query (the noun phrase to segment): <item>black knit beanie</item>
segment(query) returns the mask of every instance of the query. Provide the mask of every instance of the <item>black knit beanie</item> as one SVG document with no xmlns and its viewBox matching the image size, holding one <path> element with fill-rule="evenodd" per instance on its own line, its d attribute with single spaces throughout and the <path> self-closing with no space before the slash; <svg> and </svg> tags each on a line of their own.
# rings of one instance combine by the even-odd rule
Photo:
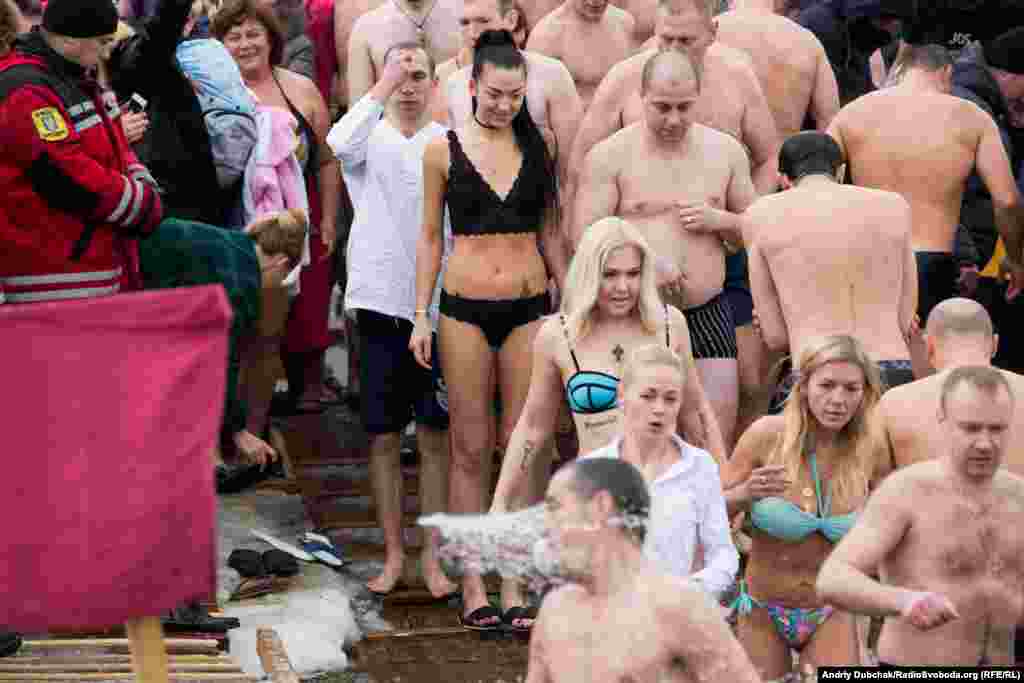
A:
<svg viewBox="0 0 1024 683">
<path fill-rule="evenodd" d="M 43 14 L 42 27 L 53 34 L 74 38 L 93 38 L 113 34 L 116 30 L 118 22 L 118 13 L 111 0 L 50 0 Z"/>
<path fill-rule="evenodd" d="M 989 41 L 983 45 L 983 52 L 986 63 L 990 67 L 1018 75 L 1024 74 L 1024 27 L 1017 27 Z"/>
</svg>

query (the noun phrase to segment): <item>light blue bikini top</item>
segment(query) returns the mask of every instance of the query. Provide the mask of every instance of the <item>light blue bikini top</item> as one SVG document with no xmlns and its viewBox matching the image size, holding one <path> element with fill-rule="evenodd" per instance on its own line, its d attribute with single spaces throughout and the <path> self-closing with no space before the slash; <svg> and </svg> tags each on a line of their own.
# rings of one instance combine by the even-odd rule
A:
<svg viewBox="0 0 1024 683">
<path fill-rule="evenodd" d="M 582 371 L 570 341 L 564 313 L 560 317 L 569 349 L 576 371 L 569 379 L 566 385 L 567 398 L 572 412 L 579 414 L 597 414 L 616 408 L 619 378 L 604 372 L 594 371 Z M 666 344 L 671 349 L 669 330 L 668 308 L 666 304 L 665 309 L 665 334 Z"/>
<path fill-rule="evenodd" d="M 823 498 L 821 484 L 817 471 L 815 454 L 812 452 L 809 456 L 811 470 L 814 481 L 819 516 L 812 515 L 804 511 L 790 501 L 780 498 L 762 498 L 751 505 L 751 522 L 758 528 L 768 534 L 785 541 L 796 542 L 804 539 L 818 530 L 832 543 L 837 543 L 856 524 L 857 512 L 836 516 L 829 516 L 830 506 L 830 496 Z"/>
</svg>

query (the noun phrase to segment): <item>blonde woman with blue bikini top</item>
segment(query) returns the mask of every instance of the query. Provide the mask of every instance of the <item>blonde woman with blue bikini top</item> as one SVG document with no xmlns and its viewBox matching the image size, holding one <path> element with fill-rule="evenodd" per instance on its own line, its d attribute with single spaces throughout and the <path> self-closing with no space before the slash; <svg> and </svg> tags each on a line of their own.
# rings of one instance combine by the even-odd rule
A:
<svg viewBox="0 0 1024 683">
<path fill-rule="evenodd" d="M 817 573 L 832 548 L 856 522 L 857 511 L 865 504 L 871 483 L 880 479 L 886 471 L 887 453 L 880 438 L 875 411 L 882 389 L 877 367 L 854 337 L 838 335 L 814 340 L 806 345 L 798 361 L 797 381 L 782 415 L 759 418 L 741 437 L 731 459 L 723 467 L 722 480 L 730 515 L 746 510 L 750 516 L 752 545 L 740 594 L 732 606 L 739 612 L 738 637 L 765 681 L 792 680 L 800 675 L 791 672 L 792 650 L 799 651 L 801 670 L 813 672 L 819 666 L 860 664 L 853 616 L 821 602 L 814 591 Z"/>
</svg>

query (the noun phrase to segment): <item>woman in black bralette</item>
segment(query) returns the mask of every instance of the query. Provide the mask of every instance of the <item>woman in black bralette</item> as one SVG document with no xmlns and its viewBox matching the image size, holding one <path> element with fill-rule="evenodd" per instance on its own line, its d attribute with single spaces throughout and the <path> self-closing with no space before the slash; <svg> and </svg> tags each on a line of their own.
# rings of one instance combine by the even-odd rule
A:
<svg viewBox="0 0 1024 683">
<path fill-rule="evenodd" d="M 475 115 L 464 126 L 428 144 L 424 157 L 424 226 L 417 253 L 417 301 L 416 322 L 410 345 L 419 362 L 429 368 L 431 331 L 427 311 L 442 259 L 444 209 L 447 204 L 454 239 L 441 290 L 438 352 L 448 386 L 452 462 L 448 510 L 453 513 L 482 513 L 486 508 L 486 494 L 491 482 L 494 443 L 506 444 L 525 401 L 531 374 L 532 342 L 542 317 L 550 312 L 549 273 L 560 283 L 566 269 L 564 247 L 560 237 L 558 189 L 553 153 L 525 107 L 527 65 L 508 31 L 485 31 L 477 41 L 469 86 Z M 489 605 L 480 576 L 463 577 L 463 626 L 477 630 L 527 627 L 532 618 L 521 605 L 505 605 L 505 614 Z M 497 387 L 502 404 L 500 425 L 496 424 L 493 396 Z"/>
</svg>

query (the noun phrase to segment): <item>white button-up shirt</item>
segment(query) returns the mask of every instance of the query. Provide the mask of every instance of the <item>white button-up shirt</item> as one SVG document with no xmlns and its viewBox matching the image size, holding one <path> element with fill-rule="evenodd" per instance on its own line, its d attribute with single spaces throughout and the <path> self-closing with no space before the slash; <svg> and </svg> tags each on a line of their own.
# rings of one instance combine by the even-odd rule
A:
<svg viewBox="0 0 1024 683">
<path fill-rule="evenodd" d="M 664 570 L 675 575 L 687 577 L 695 581 L 716 598 L 729 588 L 738 571 L 739 555 L 733 543 L 717 464 L 708 452 L 688 444 L 675 435 L 673 441 L 679 449 L 680 458 L 651 485 L 651 512 L 643 553 Z M 621 436 L 610 444 L 581 457 L 621 457 Z M 704 550 L 706 567 L 695 573 L 691 573 L 698 537 Z"/>
<path fill-rule="evenodd" d="M 341 163 L 345 181 L 353 203 L 354 217 L 346 253 L 348 280 L 345 295 L 345 310 L 363 309 L 414 321 L 417 244 L 421 233 L 423 217 L 423 157 L 426 145 L 448 130 L 432 121 L 408 139 L 384 117 L 384 105 L 367 93 L 331 129 L 327 137 L 327 143 Z M 449 222 L 445 211 L 445 226 Z"/>
</svg>

